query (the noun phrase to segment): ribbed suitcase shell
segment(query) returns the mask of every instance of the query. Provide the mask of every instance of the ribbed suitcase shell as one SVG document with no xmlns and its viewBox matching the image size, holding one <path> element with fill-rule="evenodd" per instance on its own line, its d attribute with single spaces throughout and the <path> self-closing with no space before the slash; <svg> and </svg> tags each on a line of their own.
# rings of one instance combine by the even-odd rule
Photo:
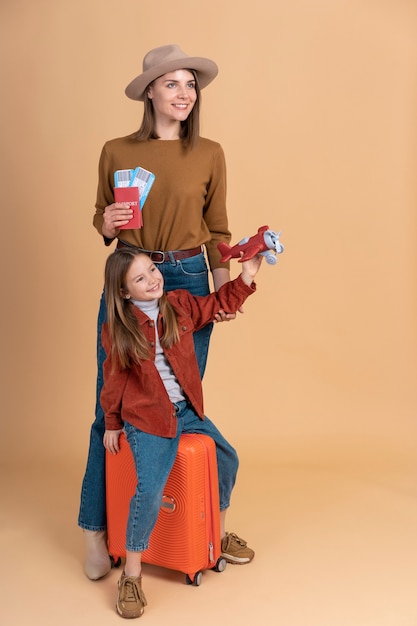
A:
<svg viewBox="0 0 417 626">
<path fill-rule="evenodd" d="M 223 571 L 227 563 L 221 556 L 218 481 L 215 443 L 209 436 L 197 434 L 183 434 L 180 439 L 177 457 L 165 487 L 157 522 L 151 535 L 149 548 L 142 553 L 142 561 L 148 563 L 184 572 L 188 583 L 198 585 L 201 581 L 201 571 L 208 568 Z M 120 452 L 116 455 L 106 454 L 107 515 L 109 551 L 115 560 L 125 556 L 125 537 L 130 500 L 135 491 L 137 482 L 136 473 L 130 447 L 123 432 L 120 437 Z"/>
</svg>

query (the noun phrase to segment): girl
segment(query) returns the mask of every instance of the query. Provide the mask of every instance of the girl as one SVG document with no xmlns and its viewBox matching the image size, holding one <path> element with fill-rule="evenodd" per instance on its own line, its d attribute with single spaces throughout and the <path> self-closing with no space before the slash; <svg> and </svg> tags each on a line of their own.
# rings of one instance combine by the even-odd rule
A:
<svg viewBox="0 0 417 626">
<path fill-rule="evenodd" d="M 185 288 L 195 295 L 209 294 L 208 270 L 203 245 L 206 252 L 215 290 L 230 279 L 228 263 L 221 264 L 217 243 L 230 241 L 226 208 L 226 172 L 224 154 L 220 144 L 199 136 L 199 119 L 201 92 L 218 74 L 217 65 L 210 59 L 189 56 L 176 45 L 166 45 L 152 50 L 144 56 L 143 72 L 127 86 L 126 95 L 133 100 L 143 102 L 143 120 L 139 130 L 128 136 L 107 141 L 102 150 L 99 165 L 99 176 L 94 224 L 107 246 L 117 239 L 117 247 L 135 246 L 151 252 L 165 281 L 165 290 Z M 97 356 L 96 415 L 91 431 L 87 465 L 82 486 L 78 524 L 83 529 L 86 549 L 85 572 L 91 580 L 107 575 L 111 566 L 107 549 L 105 494 L 105 461 L 103 444 L 104 419 L 99 397 L 103 382 L 102 367 L 105 355 L 101 342 L 101 330 L 105 317 L 105 301 L 102 295 L 97 325 Z M 127 204 L 113 202 L 114 171 L 121 169 L 130 169 L 140 166 L 156 175 L 142 212 L 143 225 L 141 229 L 119 229 L 127 225 L 132 213 Z M 212 327 L 211 322 L 193 336 L 201 377 L 204 372 Z M 235 314 L 219 310 L 213 320 L 218 322 L 235 318 Z"/>
<path fill-rule="evenodd" d="M 120 579 L 116 609 L 125 618 L 141 617 L 146 601 L 141 585 L 141 554 L 148 546 L 150 534 L 156 522 L 165 484 L 175 459 L 181 433 L 202 433 L 211 436 L 216 443 L 219 483 L 222 552 L 227 561 L 234 563 L 248 563 L 255 554 L 236 533 L 225 533 L 225 518 L 238 467 L 238 455 L 209 419 L 204 416 L 201 380 L 193 343 L 193 332 L 212 322 L 219 310 L 235 313 L 256 287 L 253 281 L 262 261 L 260 254 L 242 265 L 242 272 L 238 278 L 222 286 L 219 290 L 204 297 L 192 296 L 186 289 L 164 293 L 164 278 L 150 257 L 142 252 L 124 247 L 108 257 L 105 272 L 105 289 L 107 305 L 107 322 L 103 328 L 102 338 L 107 357 L 104 364 L 104 384 L 101 395 L 106 427 L 103 442 L 106 449 L 115 455 L 119 449 L 119 437 L 123 426 L 134 457 L 138 479 L 138 486 L 131 502 L 126 537 L 126 564 Z"/>
</svg>

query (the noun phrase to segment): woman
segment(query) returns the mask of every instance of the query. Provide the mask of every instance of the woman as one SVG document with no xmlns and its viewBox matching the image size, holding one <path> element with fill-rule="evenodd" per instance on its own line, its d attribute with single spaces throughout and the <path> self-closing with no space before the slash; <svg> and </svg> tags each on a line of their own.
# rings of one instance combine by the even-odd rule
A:
<svg viewBox="0 0 417 626">
<path fill-rule="evenodd" d="M 99 162 L 99 177 L 94 225 L 108 246 L 117 238 L 117 247 L 132 246 L 146 251 L 162 273 L 166 290 L 185 288 L 195 295 L 209 294 L 208 272 L 203 247 L 206 252 L 215 290 L 230 280 L 229 264 L 221 264 L 217 243 L 230 241 L 226 208 L 226 172 L 224 154 L 220 144 L 199 136 L 200 90 L 208 85 L 218 74 L 217 65 L 210 59 L 189 56 L 176 45 L 167 45 L 151 50 L 143 59 L 143 72 L 126 87 L 126 96 L 144 103 L 143 121 L 139 131 L 128 136 L 109 141 L 104 145 Z M 99 579 L 110 571 L 106 534 L 104 420 L 100 397 L 103 381 L 102 367 L 105 355 L 101 342 L 101 329 L 106 317 L 104 296 L 102 296 L 98 320 L 97 348 L 98 366 L 96 397 L 96 417 L 91 429 L 89 453 L 82 488 L 78 524 L 84 531 L 86 550 L 85 572 L 90 579 Z M 114 175 L 117 170 L 135 169 L 138 165 L 156 176 L 142 211 L 143 228 L 126 229 L 133 213 L 128 204 L 114 202 Z M 193 336 L 201 377 L 204 372 L 212 326 L 208 325 Z M 214 321 L 234 320 L 235 315 L 220 311 Z M 245 542 L 236 538 L 234 548 L 238 550 L 245 547 Z"/>
</svg>

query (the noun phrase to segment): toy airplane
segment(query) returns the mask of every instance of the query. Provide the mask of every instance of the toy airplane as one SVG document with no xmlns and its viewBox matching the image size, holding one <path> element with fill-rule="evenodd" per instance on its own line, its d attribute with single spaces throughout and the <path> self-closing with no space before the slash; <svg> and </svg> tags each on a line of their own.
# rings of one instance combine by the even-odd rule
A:
<svg viewBox="0 0 417 626">
<path fill-rule="evenodd" d="M 257 253 L 265 256 L 267 263 L 273 265 L 277 263 L 277 255 L 284 251 L 284 246 L 280 243 L 279 239 L 281 232 L 277 233 L 269 229 L 269 226 L 263 226 L 258 229 L 258 233 L 250 238 L 246 237 L 237 244 L 231 246 L 223 242 L 218 244 L 218 249 L 222 255 L 221 262 L 225 262 L 233 258 L 238 258 L 240 263 L 253 258 Z M 245 253 L 241 258 L 241 252 Z"/>
</svg>

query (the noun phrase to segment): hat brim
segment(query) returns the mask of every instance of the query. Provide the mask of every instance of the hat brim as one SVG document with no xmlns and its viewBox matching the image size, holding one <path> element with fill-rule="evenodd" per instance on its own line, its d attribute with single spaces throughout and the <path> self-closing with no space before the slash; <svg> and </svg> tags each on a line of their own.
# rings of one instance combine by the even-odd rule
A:
<svg viewBox="0 0 417 626">
<path fill-rule="evenodd" d="M 159 77 L 167 73 L 180 69 L 188 69 L 196 72 L 200 89 L 205 87 L 218 75 L 218 67 L 214 61 L 200 57 L 188 57 L 183 59 L 177 59 L 165 62 L 146 71 L 132 80 L 126 88 L 125 93 L 128 98 L 135 100 L 143 101 L 145 92 L 149 84 Z"/>
</svg>

